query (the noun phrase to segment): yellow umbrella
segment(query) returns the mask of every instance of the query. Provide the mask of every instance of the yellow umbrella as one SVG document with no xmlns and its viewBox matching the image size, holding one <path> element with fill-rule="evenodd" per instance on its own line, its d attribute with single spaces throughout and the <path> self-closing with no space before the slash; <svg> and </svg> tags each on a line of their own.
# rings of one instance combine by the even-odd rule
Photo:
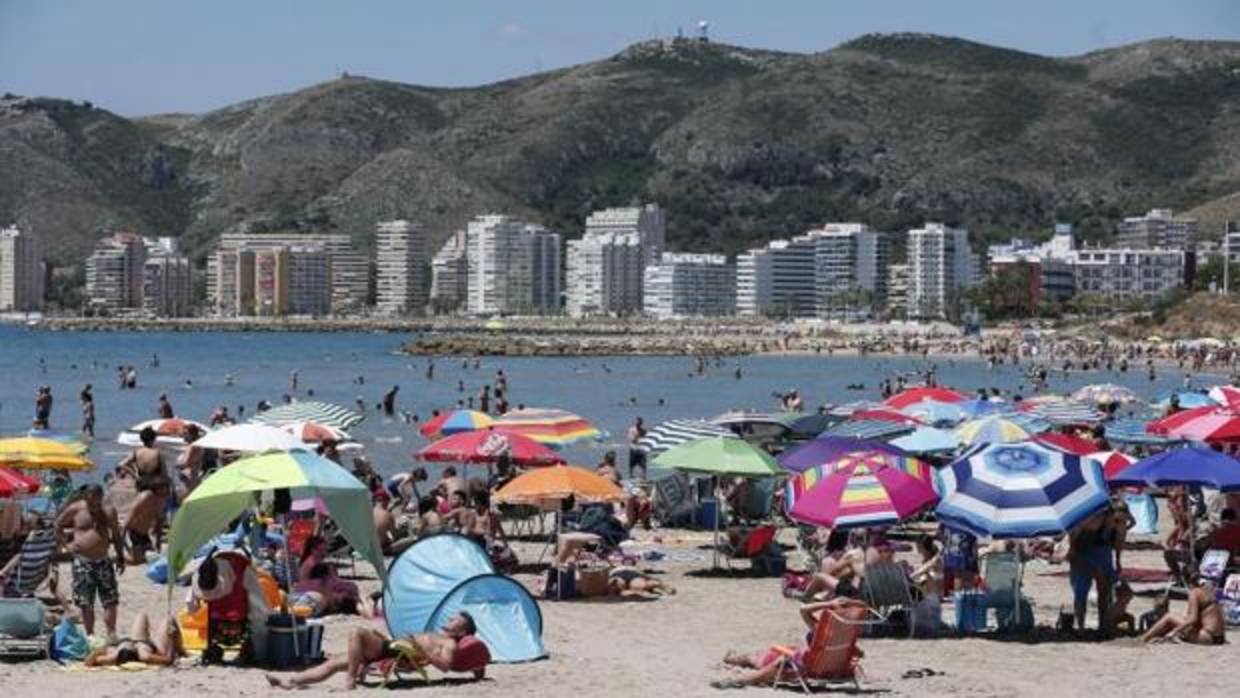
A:
<svg viewBox="0 0 1240 698">
<path fill-rule="evenodd" d="M 0 465 L 17 468 L 32 469 L 55 469 L 75 471 L 83 471 L 93 468 L 93 463 L 84 457 L 71 445 L 54 440 L 34 437 L 17 437 L 0 440 Z"/>
</svg>

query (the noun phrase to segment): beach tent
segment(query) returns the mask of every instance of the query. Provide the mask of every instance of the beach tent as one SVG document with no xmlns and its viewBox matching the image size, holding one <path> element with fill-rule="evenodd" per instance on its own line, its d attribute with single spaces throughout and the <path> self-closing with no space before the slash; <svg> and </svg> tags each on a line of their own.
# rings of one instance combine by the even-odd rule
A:
<svg viewBox="0 0 1240 698">
<path fill-rule="evenodd" d="M 421 539 L 395 559 L 388 570 L 383 596 L 383 607 L 387 626 L 392 637 L 400 638 L 441 629 L 453 616 L 462 611 L 470 613 L 477 627 L 477 637 L 486 644 L 493 660 L 499 662 L 520 662 L 536 660 L 548 656 L 542 642 L 542 615 L 537 603 L 523 586 L 510 578 L 496 573 L 485 551 L 473 541 L 456 534 L 440 534 Z"/>
<path fill-rule="evenodd" d="M 217 471 L 205 479 L 184 502 L 173 519 L 167 553 L 171 580 L 177 577 L 197 549 L 255 503 L 255 493 L 288 488 L 294 499 L 319 497 L 340 528 L 341 533 L 357 553 L 372 564 L 381 576 L 384 570 L 383 557 L 374 526 L 370 493 L 367 487 L 337 463 L 307 451 L 299 449 L 287 452 L 275 452 L 243 458 Z"/>
</svg>

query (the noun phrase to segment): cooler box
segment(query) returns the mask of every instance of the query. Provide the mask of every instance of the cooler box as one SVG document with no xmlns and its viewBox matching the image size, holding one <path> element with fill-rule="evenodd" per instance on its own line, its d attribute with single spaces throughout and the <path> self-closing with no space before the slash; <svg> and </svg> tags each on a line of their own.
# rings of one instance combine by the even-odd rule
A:
<svg viewBox="0 0 1240 698">
<path fill-rule="evenodd" d="M 183 609 L 177 613 L 177 623 L 181 630 L 183 646 L 188 651 L 201 651 L 207 647 L 207 638 L 208 626 L 206 605 L 202 603 L 198 612 L 192 615 Z"/>
<path fill-rule="evenodd" d="M 982 592 L 967 591 L 953 593 L 956 631 L 962 633 L 973 633 L 987 630 L 987 594 Z"/>
<path fill-rule="evenodd" d="M 698 526 L 704 529 L 713 530 L 716 528 L 719 508 L 717 499 L 703 499 L 698 503 L 697 514 L 697 522 Z"/>
<path fill-rule="evenodd" d="M 322 658 L 322 646 L 323 626 L 320 621 L 310 621 L 286 614 L 274 614 L 268 617 L 268 635 L 266 656 L 268 665 L 276 669 L 284 669 L 316 662 Z"/>
</svg>

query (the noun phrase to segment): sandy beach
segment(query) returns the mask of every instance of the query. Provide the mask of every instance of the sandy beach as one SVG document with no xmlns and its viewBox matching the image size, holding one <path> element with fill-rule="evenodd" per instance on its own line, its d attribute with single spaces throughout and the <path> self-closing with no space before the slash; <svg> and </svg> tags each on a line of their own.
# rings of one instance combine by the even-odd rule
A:
<svg viewBox="0 0 1240 698">
<path fill-rule="evenodd" d="M 710 568 L 709 532 L 663 530 L 638 534 L 636 550 L 656 548 L 670 555 L 666 561 L 639 563 L 677 587 L 677 595 L 648 601 L 582 600 L 567 602 L 541 601 L 548 659 L 528 664 L 491 666 L 485 681 L 464 683 L 432 673 L 432 684 L 409 683 L 396 686 L 436 695 L 516 696 L 633 695 L 706 696 L 720 694 L 708 682 L 726 675 L 719 661 L 727 650 L 757 651 L 775 643 L 796 644 L 803 636 L 795 602 L 781 597 L 779 579 L 746 576 L 747 563 L 738 563 L 736 577 L 702 573 Z M 919 696 L 959 696 L 1234 695 L 1225 678 L 1240 659 L 1240 645 L 1204 647 L 1170 644 L 1145 647 L 1132 638 L 1102 643 L 1055 638 L 1051 629 L 1061 606 L 1070 606 L 1070 593 L 1064 576 L 1049 576 L 1063 568 L 1036 561 L 1026 566 L 1025 592 L 1034 599 L 1038 632 L 1022 640 L 979 637 L 964 639 L 861 639 L 865 654 L 862 693 Z M 128 672 L 115 670 L 71 671 L 48 661 L 0 665 L 0 679 L 14 696 L 52 696 L 87 690 L 91 696 L 252 695 L 269 693 L 262 670 L 198 666 L 195 659 L 183 659 L 177 668 Z M 164 588 L 149 582 L 137 568 L 122 576 L 121 631 L 137 611 L 160 614 L 168 609 Z M 350 629 L 360 625 L 382 628 L 382 620 L 338 617 L 327 618 L 325 646 L 328 653 L 341 652 Z M 1137 550 L 1125 554 L 1126 567 L 1163 569 L 1159 551 Z M 542 543 L 517 543 L 522 561 L 536 561 Z M 313 694 L 342 692 L 340 676 L 305 693 Z M 1141 595 L 1131 605 L 1136 614 L 1149 609 L 1153 599 Z M 534 590 L 542 579 L 535 574 L 518 574 L 517 579 Z M 929 668 L 938 674 L 925 678 L 902 678 L 908 671 Z M 363 573 L 363 590 L 378 589 L 376 578 Z M 791 545 L 793 531 L 785 528 L 779 540 Z M 67 587 L 71 571 L 62 564 L 61 583 Z M 770 689 L 749 688 L 743 694 L 774 694 Z M 1171 611 L 1182 612 L 1184 603 L 1175 602 Z M 178 588 L 174 598 L 179 604 L 184 592 Z M 377 681 L 363 692 L 377 691 Z M 1090 626 L 1096 621 L 1091 604 Z"/>
</svg>

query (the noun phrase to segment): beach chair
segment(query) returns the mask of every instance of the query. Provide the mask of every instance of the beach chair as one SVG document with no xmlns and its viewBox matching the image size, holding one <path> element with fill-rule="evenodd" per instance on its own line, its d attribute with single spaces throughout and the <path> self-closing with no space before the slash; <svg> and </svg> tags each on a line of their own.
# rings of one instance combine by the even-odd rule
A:
<svg viewBox="0 0 1240 698">
<path fill-rule="evenodd" d="M 742 521 L 753 522 L 760 522 L 769 519 L 771 515 L 773 498 L 776 482 L 776 478 L 758 478 L 750 481 L 744 498 L 738 504 L 733 513 L 736 518 Z"/>
<path fill-rule="evenodd" d="M 777 532 L 776 526 L 771 525 L 762 525 L 751 530 L 734 546 L 727 541 L 722 541 L 719 550 L 729 568 L 733 560 L 753 560 L 761 556 L 767 548 L 773 542 Z"/>
<path fill-rule="evenodd" d="M 303 554 L 305 545 L 308 539 L 316 533 L 318 528 L 318 522 L 313 518 L 295 518 L 286 523 L 286 540 L 289 554 L 296 558 L 300 558 Z"/>
<path fill-rule="evenodd" d="M 867 617 L 874 613 L 861 602 L 852 602 L 838 609 L 827 609 L 822 612 L 807 647 L 799 656 L 794 648 L 779 646 L 772 648 L 780 654 L 779 667 L 773 682 L 773 689 L 785 685 L 799 685 L 806 694 L 811 693 L 814 687 L 833 684 L 851 684 L 855 690 L 860 690 L 859 678 L 861 674 L 857 641 L 861 631 L 868 624 Z"/>
<path fill-rule="evenodd" d="M 3 578 L 2 595 L 7 598 L 31 598 L 49 576 L 57 544 L 54 530 L 34 530 L 28 535 L 16 557 L 11 563 L 13 569 Z"/>
<path fill-rule="evenodd" d="M 910 583 L 904 569 L 893 562 L 877 562 L 865 565 L 865 577 L 861 585 L 861 597 L 884 621 L 889 620 L 895 611 L 902 610 L 907 618 L 910 638 L 914 636 L 916 629 L 916 621 L 915 604 Z"/>
<path fill-rule="evenodd" d="M 996 611 L 996 619 L 1000 628 L 1017 628 L 1032 622 L 1032 618 L 1022 618 L 1024 609 L 1032 610 L 1021 594 L 1023 571 L 1023 565 L 1017 552 L 1005 552 L 986 555 L 982 562 L 982 576 L 987 590 L 986 607 Z"/>
<path fill-rule="evenodd" d="M 47 656 L 50 634 L 46 627 L 46 609 L 42 602 L 34 598 L 1 598 L 0 603 L 0 657 L 7 659 L 13 658 L 40 659 Z"/>
<path fill-rule="evenodd" d="M 1153 497 L 1148 494 L 1134 494 L 1130 493 L 1123 496 L 1126 505 L 1135 522 L 1133 527 L 1129 531 L 1129 535 L 1158 535 L 1158 520 L 1159 514 L 1157 505 Z"/>
<path fill-rule="evenodd" d="M 429 682 L 430 678 L 427 668 L 430 664 L 429 660 L 419 648 L 407 640 L 398 640 L 391 643 L 392 649 L 396 656 L 379 661 L 367 668 L 378 672 L 382 678 L 382 683 L 385 687 L 394 679 L 405 680 L 404 673 L 413 673 L 424 682 Z M 485 671 L 491 660 L 489 648 L 478 637 L 470 635 L 462 638 L 458 644 L 453 663 L 449 669 L 450 673 L 471 674 L 474 680 L 482 680 L 485 676 Z"/>
</svg>

